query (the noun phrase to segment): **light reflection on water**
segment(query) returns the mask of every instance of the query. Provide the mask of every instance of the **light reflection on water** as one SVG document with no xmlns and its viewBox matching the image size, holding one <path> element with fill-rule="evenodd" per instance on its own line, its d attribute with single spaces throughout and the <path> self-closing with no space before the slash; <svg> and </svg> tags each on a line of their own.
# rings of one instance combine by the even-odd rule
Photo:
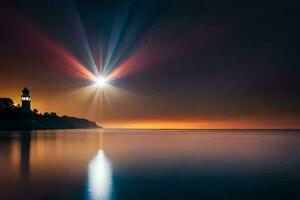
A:
<svg viewBox="0 0 300 200">
<path fill-rule="evenodd" d="M 109 200 L 111 196 L 112 182 L 112 171 L 111 164 L 107 157 L 106 157 L 104 152 L 103 150 L 99 150 L 95 156 L 90 162 L 88 168 L 88 188 L 89 196 L 91 200 Z"/>
<path fill-rule="evenodd" d="M 244 199 L 295 199 L 300 196 L 300 136 L 299 131 L 186 131 L 178 130 L 170 131 L 148 130 L 70 130 L 60 131 L 55 130 L 51 131 L 17 132 L 0 132 L 0 199 L 53 199 L 57 200 L 74 199 L 106 200 L 141 199 L 145 200 L 162 199 Z"/>
</svg>

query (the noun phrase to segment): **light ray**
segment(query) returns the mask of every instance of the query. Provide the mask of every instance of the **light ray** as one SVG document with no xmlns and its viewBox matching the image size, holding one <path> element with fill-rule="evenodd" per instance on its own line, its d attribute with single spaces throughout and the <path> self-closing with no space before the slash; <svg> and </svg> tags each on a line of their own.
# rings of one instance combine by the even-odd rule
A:
<svg viewBox="0 0 300 200">
<path fill-rule="evenodd" d="M 99 76 L 100 75 L 94 58 L 87 38 L 86 32 L 82 23 L 82 21 L 78 13 L 78 11 L 73 1 L 71 1 L 70 4 L 71 20 L 73 22 L 75 30 L 74 31 L 75 34 L 78 34 L 79 42 L 83 47 L 84 51 L 83 52 L 87 57 L 88 64 L 87 68 L 88 67 L 92 68 L 92 71 L 95 76 Z"/>
</svg>

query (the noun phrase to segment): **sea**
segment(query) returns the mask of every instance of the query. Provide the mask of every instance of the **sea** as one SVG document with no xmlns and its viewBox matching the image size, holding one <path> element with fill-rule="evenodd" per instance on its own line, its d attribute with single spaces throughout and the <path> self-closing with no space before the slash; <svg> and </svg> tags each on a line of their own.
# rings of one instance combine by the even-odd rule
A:
<svg viewBox="0 0 300 200">
<path fill-rule="evenodd" d="M 27 199 L 66 200 L 70 199 L 97 200 L 195 200 L 205 199 L 232 200 L 300 199 L 300 130 L 146 130 L 138 129 L 134 130 L 120 129 L 88 129 L 86 130 L 52 130 L 30 131 L 0 131 L 0 200 Z"/>
</svg>

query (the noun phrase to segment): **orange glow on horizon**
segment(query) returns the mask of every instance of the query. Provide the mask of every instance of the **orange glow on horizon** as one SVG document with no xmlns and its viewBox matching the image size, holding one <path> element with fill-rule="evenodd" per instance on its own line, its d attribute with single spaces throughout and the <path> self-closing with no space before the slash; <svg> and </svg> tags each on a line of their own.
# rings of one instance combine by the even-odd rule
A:
<svg viewBox="0 0 300 200">
<path fill-rule="evenodd" d="M 153 119 L 124 119 L 124 116 L 120 117 L 120 119 L 105 119 L 105 116 L 100 120 L 89 115 L 89 113 L 84 114 L 79 111 L 76 115 L 66 108 L 61 106 L 57 107 L 57 104 L 52 105 L 48 105 L 35 95 L 34 94 L 32 104 L 32 109 L 38 109 L 39 113 L 50 112 L 57 112 L 58 115 L 68 115 L 81 118 L 85 118 L 97 122 L 97 124 L 105 128 L 144 129 L 299 129 L 300 127 L 297 119 L 291 116 L 285 116 L 259 117 L 244 117 L 228 119 L 214 119 L 196 118 L 188 117 L 180 119 L 171 117 L 168 119 L 157 116 L 153 116 Z M 11 95 L 15 105 L 20 104 L 21 106 L 21 93 L 14 91 Z"/>
<path fill-rule="evenodd" d="M 157 119 L 149 120 L 112 121 L 105 121 L 101 124 L 106 128 L 114 128 L 137 129 L 295 129 L 299 128 L 296 122 L 290 120 L 280 119 L 273 120 L 265 118 L 266 119 L 253 119 L 219 120 L 215 120 L 211 119 L 211 120 L 190 119 L 178 120 L 179 119 L 171 120 L 173 119 L 167 120 L 163 119 L 161 120 Z"/>
</svg>

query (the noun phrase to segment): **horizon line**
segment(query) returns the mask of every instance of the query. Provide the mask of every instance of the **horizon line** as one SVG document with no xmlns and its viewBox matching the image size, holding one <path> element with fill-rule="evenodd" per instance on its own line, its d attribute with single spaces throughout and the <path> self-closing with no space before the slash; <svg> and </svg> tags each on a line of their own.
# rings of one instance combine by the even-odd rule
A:
<svg viewBox="0 0 300 200">
<path fill-rule="evenodd" d="M 287 130 L 285 131 L 293 130 L 300 131 L 300 128 L 108 128 L 102 127 L 102 129 L 119 130 L 271 130 L 269 131 L 276 130 Z"/>
</svg>

